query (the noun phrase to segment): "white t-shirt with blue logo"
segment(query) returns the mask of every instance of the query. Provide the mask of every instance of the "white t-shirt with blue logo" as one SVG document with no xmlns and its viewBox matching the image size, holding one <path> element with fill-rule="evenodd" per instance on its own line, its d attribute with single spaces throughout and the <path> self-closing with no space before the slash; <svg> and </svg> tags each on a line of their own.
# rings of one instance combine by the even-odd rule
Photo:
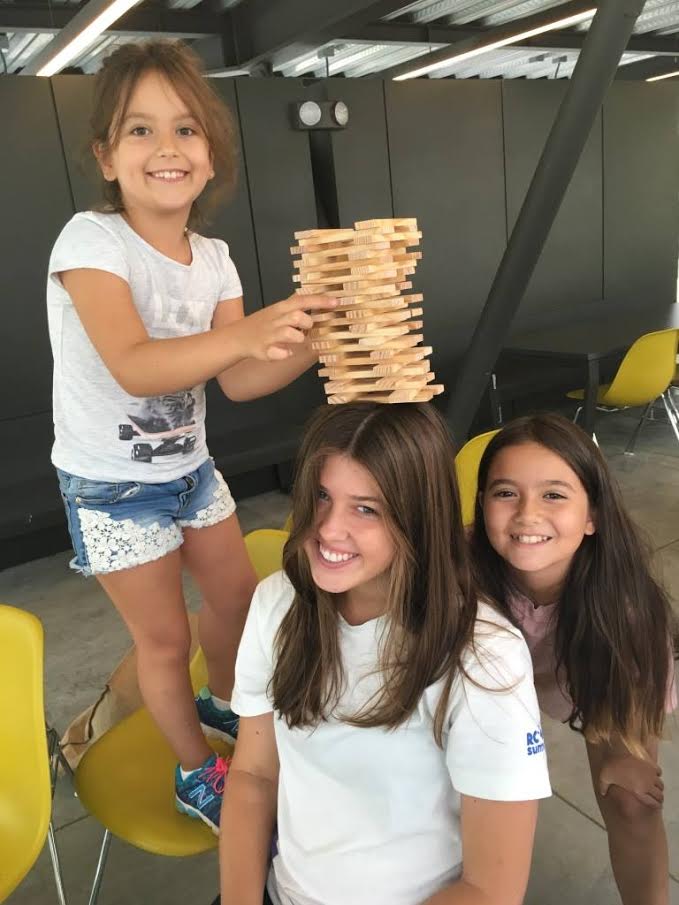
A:
<svg viewBox="0 0 679 905">
<path fill-rule="evenodd" d="M 290 729 L 277 713 L 273 713 L 280 767 L 278 798 L 279 851 L 269 878 L 269 891 L 274 902 L 288 905 L 417 905 L 461 875 L 463 857 L 460 821 L 461 794 L 491 800 L 514 801 L 544 798 L 551 794 L 529 651 L 521 633 L 489 606 L 481 604 L 475 635 L 476 654 L 469 650 L 464 662 L 472 680 L 456 677 L 447 707 L 442 750 L 436 744 L 431 729 L 443 682 L 428 687 L 409 721 L 396 729 L 358 728 L 332 718 L 312 729 Z M 232 706 L 242 717 L 256 716 L 273 710 L 268 691 L 274 663 L 274 638 L 280 622 L 292 603 L 294 590 L 281 571 L 263 581 L 256 589 L 238 653 Z M 375 672 L 379 642 L 386 616 L 354 627 L 339 617 L 340 644 L 347 682 L 336 712 L 355 713 L 375 692 L 379 679 Z"/>
<path fill-rule="evenodd" d="M 127 281 L 136 307 L 151 339 L 180 337 L 209 331 L 217 303 L 243 295 L 240 282 L 225 242 L 189 233 L 193 262 L 187 266 L 165 256 L 139 236 L 119 214 L 86 212 L 76 214 L 63 229 L 50 256 L 47 289 L 48 325 L 54 361 L 53 408 L 55 435 L 51 461 L 62 470 L 94 480 L 110 482 L 134 481 L 160 483 L 175 480 L 198 468 L 209 457 L 205 437 L 205 399 L 204 384 L 156 397 L 134 397 L 125 392 L 114 379 L 87 336 L 73 304 L 57 274 L 79 268 L 104 270 Z"/>
</svg>

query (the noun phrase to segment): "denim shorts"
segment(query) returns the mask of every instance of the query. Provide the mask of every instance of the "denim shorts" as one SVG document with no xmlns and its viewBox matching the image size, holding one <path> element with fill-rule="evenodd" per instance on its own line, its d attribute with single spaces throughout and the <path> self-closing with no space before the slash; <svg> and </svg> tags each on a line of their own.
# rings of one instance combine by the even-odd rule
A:
<svg viewBox="0 0 679 905">
<path fill-rule="evenodd" d="M 66 512 L 69 531 L 75 554 L 70 566 L 85 575 L 102 574 L 130 568 L 161 558 L 179 547 L 183 540 L 182 528 L 198 528 L 211 526 L 231 516 L 236 507 L 228 487 L 220 473 L 215 469 L 213 460 L 209 459 L 197 469 L 178 480 L 157 484 L 134 482 L 113 483 L 91 480 L 56 469 Z"/>
</svg>

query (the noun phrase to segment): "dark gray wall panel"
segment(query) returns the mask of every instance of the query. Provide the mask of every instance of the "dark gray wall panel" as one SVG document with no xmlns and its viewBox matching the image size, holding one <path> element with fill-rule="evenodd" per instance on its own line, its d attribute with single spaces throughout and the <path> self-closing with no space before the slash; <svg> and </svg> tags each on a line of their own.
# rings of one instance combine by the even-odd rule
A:
<svg viewBox="0 0 679 905">
<path fill-rule="evenodd" d="M 521 304 L 520 313 L 556 308 L 601 298 L 603 279 L 602 252 L 602 176 L 601 119 L 599 115 L 596 120 Z M 515 81 L 502 82 L 503 99 L 508 225 L 511 233 L 567 85 L 560 81 Z"/>
<path fill-rule="evenodd" d="M 615 81 L 603 107 L 604 141 L 604 257 L 605 297 L 611 299 L 637 300 L 641 306 L 647 298 L 656 301 L 673 301 L 676 297 L 676 284 L 679 224 L 677 198 L 679 187 L 679 148 L 677 138 L 679 123 L 679 85 Z"/>
<path fill-rule="evenodd" d="M 52 246 L 61 227 L 73 211 L 49 82 L 44 79 L 7 76 L 0 79 L 0 109 L 4 125 L 0 150 L 0 246 L 2 257 L 2 294 L 0 318 L 4 340 L 0 360 L 0 422 L 8 419 L 50 410 L 52 363 L 47 330 L 45 292 L 48 260 Z"/>
<path fill-rule="evenodd" d="M 50 452 L 53 440 L 53 427 L 51 411 L 40 414 L 0 422 L 2 441 L 0 445 L 0 486 L 3 503 L 0 512 L 0 547 L 4 538 L 66 523 L 55 471 L 50 463 Z"/>
<path fill-rule="evenodd" d="M 331 79 L 327 84 L 327 97 L 331 100 L 342 100 L 347 104 L 349 111 L 349 122 L 346 128 L 331 133 L 333 146 L 335 175 L 339 210 L 339 226 L 348 227 L 358 220 L 393 217 L 383 81 L 355 79 Z"/>
<path fill-rule="evenodd" d="M 288 297 L 293 292 L 291 247 L 295 242 L 293 232 L 318 227 L 308 133 L 292 129 L 289 109 L 294 102 L 320 98 L 318 83 L 307 85 L 304 80 L 286 79 L 249 79 L 236 82 L 240 121 L 252 208 L 264 304 L 269 304 Z M 313 371 L 304 375 L 287 389 L 276 394 L 277 417 L 271 427 L 273 431 L 288 431 L 305 418 L 314 407 L 324 399 L 321 382 Z"/>
<path fill-rule="evenodd" d="M 91 112 L 94 82 L 94 76 L 74 75 L 58 75 L 51 79 L 67 169 L 76 208 L 79 211 L 91 209 L 101 203 L 100 177 L 98 168 L 89 147 L 89 121 Z"/>
<path fill-rule="evenodd" d="M 478 81 L 416 80 L 386 83 L 387 119 L 395 216 L 416 216 L 423 234 L 420 246 L 424 256 L 413 278 L 415 290 L 424 293 L 425 342 L 434 346 L 433 361 L 441 378 L 467 345 L 500 260 L 506 241 L 500 82 Z"/>
</svg>

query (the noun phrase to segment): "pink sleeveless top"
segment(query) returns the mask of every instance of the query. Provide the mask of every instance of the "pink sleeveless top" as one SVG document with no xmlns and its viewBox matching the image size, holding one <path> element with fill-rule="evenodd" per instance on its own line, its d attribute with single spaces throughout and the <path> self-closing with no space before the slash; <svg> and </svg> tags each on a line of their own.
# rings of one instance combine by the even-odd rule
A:
<svg viewBox="0 0 679 905">
<path fill-rule="evenodd" d="M 541 710 L 549 716 L 562 722 L 566 722 L 570 716 L 573 705 L 566 688 L 565 670 L 561 669 L 557 675 L 556 668 L 555 637 L 558 604 L 535 607 L 527 597 L 520 595 L 510 598 L 509 603 L 512 614 L 521 630 L 529 647 L 533 664 L 535 686 Z M 670 667 L 666 700 L 666 712 L 671 714 L 678 706 L 675 670 L 675 664 L 670 652 Z"/>
</svg>

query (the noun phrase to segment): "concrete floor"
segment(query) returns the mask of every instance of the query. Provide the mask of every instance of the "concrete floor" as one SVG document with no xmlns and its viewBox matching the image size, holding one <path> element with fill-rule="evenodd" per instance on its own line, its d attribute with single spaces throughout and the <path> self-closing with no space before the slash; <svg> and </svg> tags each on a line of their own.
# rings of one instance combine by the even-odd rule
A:
<svg viewBox="0 0 679 905">
<path fill-rule="evenodd" d="M 65 553 L 0 572 L 0 600 L 35 613 L 43 622 L 46 635 L 46 700 L 49 722 L 62 731 L 72 717 L 94 701 L 110 672 L 129 645 L 124 627 L 94 580 L 84 580 L 67 569 L 69 554 Z M 542 803 L 527 905 L 613 905 L 619 901 L 610 870 L 605 831 L 594 799 L 582 740 L 575 733 L 544 718 L 554 796 Z M 644 430 L 634 458 L 621 455 L 635 420 L 628 414 L 602 416 L 597 426 L 598 438 L 620 483 L 632 515 L 645 530 L 656 553 L 657 564 L 679 611 L 679 447 L 667 425 L 651 424 Z M 113 840 L 99 905 L 209 905 L 218 887 L 216 855 L 212 853 L 189 859 L 162 858 L 145 854 L 120 841 Z M 73 796 L 67 781 L 60 782 L 54 807 L 56 833 L 70 905 L 86 904 L 102 831 Z M 679 718 L 673 717 L 661 753 L 666 791 L 665 813 L 671 860 L 671 905 L 679 905 Z M 287 498 L 272 492 L 240 503 L 239 513 L 244 530 L 282 526 L 288 510 Z M 51 905 L 57 901 L 46 850 L 7 905 Z M 187 597 L 192 608 L 197 604 L 197 594 L 187 581 Z"/>
</svg>

